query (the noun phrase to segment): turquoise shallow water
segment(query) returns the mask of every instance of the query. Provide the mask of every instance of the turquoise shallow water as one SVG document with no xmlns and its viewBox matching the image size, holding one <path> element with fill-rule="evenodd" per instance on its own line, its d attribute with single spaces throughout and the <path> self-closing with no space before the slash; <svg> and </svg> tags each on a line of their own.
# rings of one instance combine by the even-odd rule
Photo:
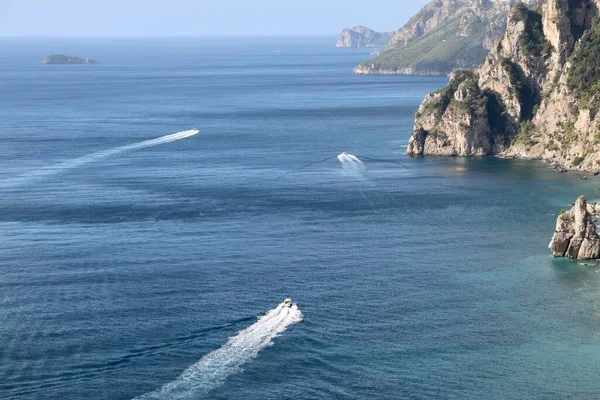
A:
<svg viewBox="0 0 600 400">
<path fill-rule="evenodd" d="M 493 159 L 407 158 L 403 154 L 416 108 L 426 93 L 446 84 L 443 78 L 353 76 L 350 71 L 369 51 L 332 49 L 333 38 L 260 38 L 252 39 L 159 39 L 131 40 L 1 39 L 0 57 L 0 399 L 125 399 L 148 394 L 160 398 L 257 399 L 433 399 L 591 399 L 600 397 L 596 368 L 600 360 L 600 267 L 550 259 L 547 248 L 557 213 L 582 193 L 597 200 L 599 182 L 556 173 L 542 163 Z M 231 351 L 224 343 L 288 296 L 295 298 L 305 318 L 299 323 L 271 320 L 283 332 L 262 347 L 258 336 L 243 335 L 244 344 Z M 202 132 L 194 137 L 80 163 L 77 158 L 181 131 L 197 126 Z M 41 66 L 42 56 L 57 52 L 93 57 L 102 63 L 89 66 Z M 364 159 L 366 169 L 345 169 L 335 158 L 306 168 L 308 164 L 345 152 L 393 162 Z M 174 381 L 181 392 L 151 392 Z M 183 381 L 176 380 L 188 367 L 200 362 Z M 264 322 L 258 326 L 261 335 L 271 332 Z M 47 169 L 58 164 L 69 168 Z"/>
</svg>

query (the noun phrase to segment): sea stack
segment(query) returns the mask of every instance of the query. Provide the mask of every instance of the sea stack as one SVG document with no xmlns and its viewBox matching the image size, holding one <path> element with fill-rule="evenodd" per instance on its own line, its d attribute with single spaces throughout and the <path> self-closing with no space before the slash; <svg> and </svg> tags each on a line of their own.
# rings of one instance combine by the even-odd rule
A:
<svg viewBox="0 0 600 400">
<path fill-rule="evenodd" d="M 558 218 L 555 232 L 549 247 L 554 257 L 567 257 L 571 259 L 585 260 L 596 259 L 600 259 L 600 237 L 597 232 L 597 228 L 593 220 L 594 206 L 588 206 L 587 202 L 584 196 L 580 196 L 571 210 L 562 212 Z"/>
<path fill-rule="evenodd" d="M 89 58 L 76 57 L 59 54 L 54 54 L 45 57 L 42 62 L 44 64 L 95 64 L 98 62 L 93 59 Z"/>
</svg>

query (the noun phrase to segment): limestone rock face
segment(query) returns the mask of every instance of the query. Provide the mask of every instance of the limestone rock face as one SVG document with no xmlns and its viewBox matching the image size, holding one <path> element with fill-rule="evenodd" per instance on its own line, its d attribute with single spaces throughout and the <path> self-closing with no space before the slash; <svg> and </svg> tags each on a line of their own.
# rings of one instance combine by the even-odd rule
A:
<svg viewBox="0 0 600 400">
<path fill-rule="evenodd" d="M 456 69 L 473 68 L 481 62 L 505 31 L 507 13 L 519 0 L 432 0 L 403 27 L 394 33 L 385 50 L 374 59 L 363 63 L 355 68 L 355 73 L 364 74 L 446 75 Z M 538 0 L 523 0 L 530 5 L 537 4 Z"/>
<path fill-rule="evenodd" d="M 500 101 L 497 95 L 490 91 L 482 91 L 478 83 L 478 75 L 469 71 L 462 71 L 455 74 L 449 86 L 443 90 L 429 95 L 418 110 L 417 115 L 418 124 L 415 124 L 415 130 L 409 141 L 407 152 L 415 155 L 432 154 L 452 156 L 484 156 L 493 154 L 505 148 L 508 144 L 506 135 L 498 130 L 496 124 L 501 126 L 510 123 L 497 107 Z M 489 122 L 494 121 L 495 125 Z"/>
<path fill-rule="evenodd" d="M 587 211 L 594 217 L 600 217 L 600 203 L 596 203 L 594 204 L 588 203 L 587 206 Z"/>
<path fill-rule="evenodd" d="M 584 173 L 600 173 L 600 102 L 600 67 L 596 57 L 600 58 L 600 25 L 598 21 L 600 0 L 541 0 L 539 11 L 529 9 L 522 4 L 515 6 L 508 15 L 506 32 L 483 62 L 475 69 L 471 78 L 477 88 L 471 88 L 471 93 L 479 93 L 465 102 L 462 90 L 447 102 L 437 102 L 437 98 L 450 91 L 454 94 L 465 78 L 465 74 L 455 74 L 448 86 L 435 94 L 426 97 L 416 116 L 414 130 L 407 152 L 413 155 L 495 155 L 506 157 L 545 160 L 560 169 Z M 479 152 L 454 153 L 464 138 L 477 136 L 479 143 L 490 143 L 490 153 L 484 145 Z M 477 124 L 464 123 L 464 112 L 454 106 L 462 100 L 477 116 Z M 418 146 L 413 143 L 429 142 L 427 138 L 433 131 L 436 137 L 444 136 L 450 139 L 437 146 Z M 487 114 L 482 111 L 482 102 L 486 102 Z M 479 132 L 473 133 L 474 126 L 478 126 Z M 481 136 L 490 135 L 487 140 Z"/>
<path fill-rule="evenodd" d="M 597 228 L 593 221 L 593 214 L 589 212 L 589 209 L 595 210 L 595 206 L 588 205 L 585 198 L 581 196 L 570 211 L 563 212 L 558 218 L 555 233 L 549 246 L 554 257 L 567 257 L 573 259 L 587 260 L 600 258 L 600 237 L 597 232 Z"/>
<path fill-rule="evenodd" d="M 357 26 L 350 29 L 344 29 L 341 33 L 335 47 L 347 48 L 356 47 L 383 47 L 387 45 L 393 34 L 392 32 L 381 33 L 365 27 L 363 26 Z"/>
</svg>

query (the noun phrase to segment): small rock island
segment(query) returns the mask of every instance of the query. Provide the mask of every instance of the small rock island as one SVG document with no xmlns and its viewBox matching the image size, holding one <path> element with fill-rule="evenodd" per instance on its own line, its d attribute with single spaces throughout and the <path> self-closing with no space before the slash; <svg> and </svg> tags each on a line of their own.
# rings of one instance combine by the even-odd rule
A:
<svg viewBox="0 0 600 400">
<path fill-rule="evenodd" d="M 567 257 L 572 259 L 585 260 L 600 259 L 600 237 L 597 232 L 597 227 L 592 219 L 600 213 L 600 204 L 588 204 L 584 196 L 580 196 L 571 210 L 561 212 L 558 218 L 555 233 L 549 246 L 552 252 L 554 257 Z"/>
<path fill-rule="evenodd" d="M 45 57 L 42 62 L 44 64 L 96 64 L 97 62 L 96 60 L 89 58 L 76 57 L 59 54 L 54 54 Z"/>
</svg>

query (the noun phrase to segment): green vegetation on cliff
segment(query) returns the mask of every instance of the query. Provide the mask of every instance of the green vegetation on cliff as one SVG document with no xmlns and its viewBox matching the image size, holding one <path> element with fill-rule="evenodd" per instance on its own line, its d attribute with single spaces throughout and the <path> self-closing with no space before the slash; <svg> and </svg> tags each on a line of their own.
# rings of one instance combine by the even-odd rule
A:
<svg viewBox="0 0 600 400">
<path fill-rule="evenodd" d="M 526 27 L 524 32 L 520 39 L 520 44 L 526 54 L 536 57 L 545 56 L 551 52 L 552 47 L 543 34 L 542 15 L 536 11 L 529 9 L 522 2 L 516 6 L 516 12 L 522 13 L 524 17 Z"/>
<path fill-rule="evenodd" d="M 477 74 L 469 70 L 462 70 L 456 72 L 446 87 L 438 91 L 424 104 L 423 113 L 430 113 L 440 120 L 447 111 L 452 114 L 457 112 L 462 113 L 468 113 L 473 121 L 484 119 L 489 121 L 489 127 L 492 138 L 492 147 L 496 144 L 509 145 L 512 139 L 512 129 L 506 113 L 506 108 L 499 94 L 488 88 L 481 90 L 477 82 L 478 78 Z M 423 130 L 422 135 L 430 135 L 435 131 L 437 139 L 444 133 L 434 128 L 428 132 Z"/>
<path fill-rule="evenodd" d="M 532 119 L 534 115 L 534 111 L 539 103 L 540 100 L 539 95 L 533 87 L 528 83 L 520 66 L 504 56 L 501 60 L 501 64 L 504 69 L 509 75 L 509 82 L 512 86 L 513 94 L 517 99 L 521 107 L 521 113 L 519 117 L 520 122 Z"/>
<path fill-rule="evenodd" d="M 567 87 L 580 98 L 586 101 L 595 95 L 600 93 L 600 24 L 598 19 L 595 20 L 591 27 L 582 37 L 572 56 L 572 66 L 567 78 Z"/>
<path fill-rule="evenodd" d="M 440 117 L 446 110 L 454 98 L 454 95 L 460 85 L 465 81 L 474 82 L 475 80 L 475 74 L 471 71 L 463 70 L 465 71 L 457 71 L 454 77 L 450 81 L 447 86 L 435 92 L 438 96 L 425 104 L 425 112 L 433 112 L 436 116 Z"/>
<path fill-rule="evenodd" d="M 517 136 L 512 138 L 512 143 L 520 143 L 528 145 L 532 145 L 536 143 L 531 139 L 536 131 L 535 125 L 530 121 L 522 121 L 519 126 L 519 130 Z"/>
<path fill-rule="evenodd" d="M 510 143 L 512 130 L 510 127 L 510 122 L 506 113 L 506 107 L 498 94 L 490 89 L 487 88 L 482 91 L 483 98 L 485 99 L 485 104 L 491 131 L 493 138 L 501 134 L 504 138 L 504 144 L 507 145 Z"/>
<path fill-rule="evenodd" d="M 600 20 L 592 0 L 546 0 L 538 13 L 518 4 L 509 15 L 507 31 L 503 39 L 492 51 L 488 58 L 473 73 L 474 78 L 464 78 L 451 81 L 448 87 L 428 96 L 422 105 L 415 121 L 415 129 L 407 148 L 407 155 L 424 155 L 478 156 L 494 154 L 502 156 L 546 160 L 561 170 L 600 174 L 600 124 L 598 117 L 600 106 Z M 428 137 L 428 131 L 443 131 L 447 139 L 443 141 Z"/>
<path fill-rule="evenodd" d="M 471 67 L 481 62 L 488 52 L 482 45 L 485 34 L 485 25 L 481 22 L 473 25 L 471 32 L 468 36 L 459 36 L 460 18 L 456 19 L 401 47 L 393 47 L 386 50 L 373 60 L 362 63 L 358 68 L 364 68 L 381 71 L 398 71 L 404 73 L 445 74 L 458 67 Z"/>
<path fill-rule="evenodd" d="M 432 0 L 401 29 L 395 33 L 386 49 L 374 59 L 366 61 L 355 68 L 355 73 L 370 74 L 395 74 L 446 75 L 457 69 L 475 68 L 485 57 L 493 47 L 498 38 L 505 32 L 508 12 L 519 0 Z M 527 45 L 530 51 L 542 54 L 543 46 L 537 46 L 542 41 L 540 15 L 534 12 L 530 19 L 535 20 L 527 36 Z M 521 4 L 536 5 L 539 0 L 522 0 Z"/>
</svg>

